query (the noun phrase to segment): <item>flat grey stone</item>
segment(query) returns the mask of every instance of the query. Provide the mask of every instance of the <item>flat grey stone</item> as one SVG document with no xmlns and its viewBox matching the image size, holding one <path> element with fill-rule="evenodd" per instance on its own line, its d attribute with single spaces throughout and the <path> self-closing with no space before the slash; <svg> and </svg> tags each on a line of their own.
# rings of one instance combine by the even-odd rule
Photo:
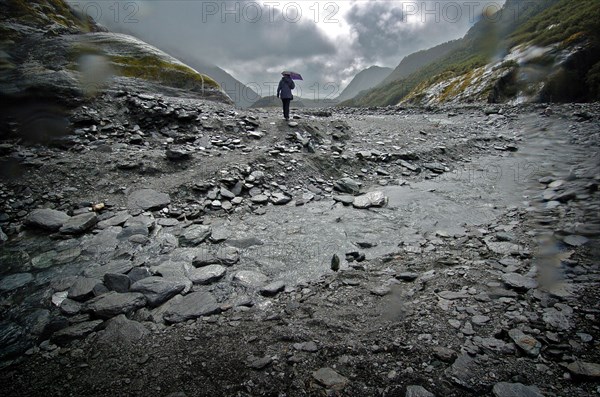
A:
<svg viewBox="0 0 600 397">
<path fill-rule="evenodd" d="M 180 224 L 180 221 L 174 218 L 160 218 L 156 221 L 158 225 L 165 227 L 171 227 L 176 226 Z"/>
<path fill-rule="evenodd" d="M 236 197 L 236 196 L 234 193 L 227 189 L 223 187 L 221 187 L 220 192 L 220 194 L 222 198 L 230 200 Z"/>
<path fill-rule="evenodd" d="M 497 254 L 505 256 L 516 255 L 523 251 L 523 248 L 519 245 L 511 242 L 501 241 L 502 242 L 488 241 L 486 239 L 486 245 L 489 250 Z"/>
<path fill-rule="evenodd" d="M 566 236 L 563 240 L 566 244 L 570 246 L 577 247 L 581 246 L 585 244 L 589 241 L 589 239 L 583 236 L 577 235 L 568 235 L 570 236 Z"/>
<path fill-rule="evenodd" d="M 398 274 L 394 277 L 397 278 L 397 279 L 409 282 L 416 280 L 419 276 L 419 274 L 418 273 L 410 272 L 403 272 Z"/>
<path fill-rule="evenodd" d="M 256 204 L 265 204 L 269 201 L 269 197 L 267 195 L 263 194 L 259 194 L 250 198 L 251 201 Z"/>
<path fill-rule="evenodd" d="M 11 291 L 19 288 L 31 282 L 34 278 L 31 273 L 17 273 L 12 275 L 4 276 L 0 281 L 0 291 L 4 292 L 7 291 Z"/>
<path fill-rule="evenodd" d="M 490 317 L 483 315 L 475 315 L 471 318 L 471 322 L 476 325 L 481 325 L 485 324 L 491 320 Z"/>
<path fill-rule="evenodd" d="M 238 249 L 234 247 L 229 246 L 225 246 L 218 250 L 216 256 L 219 261 L 222 265 L 228 266 L 232 266 L 238 262 L 240 258 Z"/>
<path fill-rule="evenodd" d="M 136 235 L 147 237 L 149 234 L 148 228 L 144 225 L 139 224 L 137 225 L 125 226 L 117 236 L 117 240 L 127 240 Z"/>
<path fill-rule="evenodd" d="M 161 209 L 165 207 L 170 204 L 170 199 L 168 195 L 164 193 L 158 192 L 152 189 L 143 189 L 132 192 L 129 196 L 128 199 L 128 208 L 132 210 L 154 210 Z"/>
<path fill-rule="evenodd" d="M 51 250 L 38 255 L 31 259 L 31 263 L 34 268 L 39 269 L 45 269 L 50 267 L 54 264 L 54 260 L 58 254 L 55 250 Z"/>
<path fill-rule="evenodd" d="M 130 291 L 142 293 L 146 298 L 148 305 L 152 307 L 158 306 L 184 290 L 186 284 L 180 280 L 174 279 L 167 279 L 160 277 L 152 276 L 138 281 L 130 286 Z"/>
<path fill-rule="evenodd" d="M 186 261 L 177 261 L 169 260 L 161 263 L 160 265 L 152 267 L 150 270 L 155 275 L 161 275 L 165 278 L 176 278 L 187 277 L 188 272 L 192 270 L 192 266 Z"/>
<path fill-rule="evenodd" d="M 130 218 L 124 223 L 123 228 L 129 228 L 134 227 L 138 229 L 136 230 L 141 230 L 141 228 L 152 229 L 155 227 L 156 221 L 154 217 L 143 214 L 138 215 Z"/>
<path fill-rule="evenodd" d="M 260 289 L 260 293 L 265 296 L 274 296 L 285 289 L 285 283 L 282 281 L 274 281 L 264 286 Z"/>
<path fill-rule="evenodd" d="M 581 361 L 578 360 L 574 362 L 567 365 L 567 369 L 576 377 L 586 379 L 600 379 L 600 364 Z"/>
<path fill-rule="evenodd" d="M 274 205 L 283 205 L 287 204 L 292 201 L 292 197 L 289 196 L 283 193 L 278 192 L 273 194 L 272 195 L 270 199 L 271 201 Z"/>
<path fill-rule="evenodd" d="M 374 192 L 370 192 L 360 196 L 354 198 L 354 200 L 352 204 L 355 208 L 360 209 L 366 209 L 372 207 L 382 207 L 386 205 L 387 201 L 387 197 L 382 192 L 376 191 Z"/>
<path fill-rule="evenodd" d="M 502 280 L 507 286 L 516 290 L 526 291 L 527 290 L 537 288 L 538 284 L 535 279 L 523 276 L 517 273 L 508 273 L 502 275 Z"/>
<path fill-rule="evenodd" d="M 472 388 L 474 384 L 478 382 L 478 377 L 476 372 L 477 364 L 474 359 L 465 353 L 457 357 L 452 366 L 445 370 L 445 374 L 455 383 L 468 389 Z"/>
<path fill-rule="evenodd" d="M 318 351 L 318 347 L 317 344 L 313 341 L 309 341 L 307 342 L 299 343 L 295 343 L 293 346 L 296 350 L 309 352 L 313 352 L 313 353 Z"/>
<path fill-rule="evenodd" d="M 500 242 L 513 242 L 517 239 L 515 235 L 511 233 L 503 232 L 498 232 L 496 235 L 496 239 Z"/>
<path fill-rule="evenodd" d="M 334 182 L 333 186 L 335 190 L 342 193 L 346 193 L 352 195 L 357 195 L 360 191 L 360 187 L 359 183 L 354 180 L 350 178 L 342 178 Z"/>
<path fill-rule="evenodd" d="M 31 226 L 51 231 L 58 231 L 62 226 L 70 217 L 70 216 L 63 212 L 51 209 L 36 209 L 31 212 L 26 219 L 26 223 Z"/>
<path fill-rule="evenodd" d="M 473 343 L 482 348 L 489 351 L 498 352 L 504 354 L 511 354 L 515 352 L 514 345 L 510 343 L 507 343 L 502 340 L 492 337 L 483 338 L 478 336 L 473 336 Z"/>
<path fill-rule="evenodd" d="M 340 202 L 344 205 L 350 205 L 352 204 L 354 200 L 354 196 L 348 195 L 335 195 L 332 197 L 334 201 L 339 202 Z"/>
<path fill-rule="evenodd" d="M 93 212 L 74 216 L 69 219 L 63 223 L 62 227 L 59 229 L 61 233 L 66 234 L 80 234 L 85 232 L 91 229 L 97 222 L 97 215 Z"/>
<path fill-rule="evenodd" d="M 249 367 L 256 370 L 260 370 L 265 368 L 269 366 L 273 361 L 272 357 L 267 356 L 258 358 L 254 357 L 249 361 L 248 366 Z"/>
<path fill-rule="evenodd" d="M 349 382 L 347 378 L 341 375 L 331 368 L 325 367 L 327 368 L 322 368 L 312 373 L 314 379 L 319 383 L 328 389 L 337 390 L 339 391 L 344 389 Z"/>
<path fill-rule="evenodd" d="M 146 302 L 146 298 L 143 294 L 134 292 L 128 293 L 119 293 L 112 291 L 94 298 L 86 303 L 85 310 L 90 312 L 97 317 L 106 318 L 110 318 L 120 314 L 126 314 L 145 306 Z"/>
<path fill-rule="evenodd" d="M 195 284 L 205 285 L 217 281 L 223 277 L 226 273 L 226 268 L 220 265 L 214 264 L 199 268 L 193 269 L 188 273 L 188 278 Z"/>
<path fill-rule="evenodd" d="M 109 345 L 113 347 L 126 346 L 141 340 L 150 334 L 150 331 L 142 324 L 136 321 L 129 320 L 123 313 L 107 321 L 105 330 L 100 335 L 98 338 L 98 343 Z"/>
<path fill-rule="evenodd" d="M 106 273 L 103 278 L 104 284 L 108 290 L 123 293 L 128 292 L 131 282 L 130 277 L 127 275 L 119 273 Z"/>
<path fill-rule="evenodd" d="M 532 357 L 536 357 L 539 355 L 542 345 L 538 340 L 531 336 L 527 335 L 518 329 L 511 329 L 508 333 L 509 337 L 513 340 L 514 343 L 528 355 Z"/>
<path fill-rule="evenodd" d="M 105 265 L 89 268 L 84 271 L 83 274 L 86 277 L 99 279 L 103 279 L 105 274 L 110 273 L 117 273 L 124 274 L 129 272 L 133 267 L 132 261 L 124 260 L 114 260 Z"/>
<path fill-rule="evenodd" d="M 370 289 L 370 293 L 374 295 L 383 297 L 391 293 L 391 289 L 387 286 L 385 285 L 381 285 L 383 286 L 372 287 L 374 288 Z"/>
<path fill-rule="evenodd" d="M 124 224 L 132 216 L 126 211 L 120 211 L 110 218 L 101 221 L 96 224 L 97 228 L 101 229 L 105 229 L 112 226 L 120 226 Z"/>
<path fill-rule="evenodd" d="M 542 320 L 550 327 L 558 330 L 565 331 L 571 328 L 570 318 L 569 313 L 557 310 L 556 308 L 545 308 L 542 316 Z"/>
<path fill-rule="evenodd" d="M 215 297 L 209 292 L 200 291 L 191 293 L 185 296 L 177 302 L 170 306 L 170 308 L 165 312 L 164 317 L 165 321 L 172 323 L 177 323 L 192 319 L 217 313 L 221 311 L 220 307 Z"/>
<path fill-rule="evenodd" d="M 80 339 L 97 330 L 99 326 L 103 323 L 103 320 L 94 320 L 80 323 L 64 328 L 54 333 L 51 337 L 51 341 L 56 344 L 63 345 L 75 339 Z"/>
<path fill-rule="evenodd" d="M 193 266 L 197 267 L 201 267 L 221 263 L 214 253 L 207 249 L 203 248 L 198 248 L 198 251 L 194 255 L 192 261 Z"/>
<path fill-rule="evenodd" d="M 14 322 L 2 321 L 0 324 L 0 360 L 16 357 L 22 354 L 30 347 L 30 343 L 26 341 L 24 328 Z"/>
<path fill-rule="evenodd" d="M 439 359 L 444 362 L 452 362 L 455 358 L 456 360 L 457 355 L 456 351 L 452 350 L 452 349 L 441 346 L 434 346 L 433 349 L 434 355 Z"/>
<path fill-rule="evenodd" d="M 109 227 L 109 228 L 102 230 L 97 234 L 86 240 L 82 243 L 82 249 L 84 253 L 89 255 L 100 256 L 104 254 L 108 254 L 114 251 L 119 241 L 118 242 L 117 236 L 121 229 L 120 227 Z"/>
<path fill-rule="evenodd" d="M 4 232 L 0 226 L 0 244 L 5 243 L 7 240 L 8 242 L 8 237 Z"/>
<path fill-rule="evenodd" d="M 214 243 L 218 243 L 222 242 L 226 240 L 231 236 L 231 232 L 228 229 L 224 227 L 217 227 L 213 229 L 210 237 L 210 241 Z"/>
<path fill-rule="evenodd" d="M 179 236 L 179 241 L 182 246 L 195 246 L 201 243 L 208 238 L 211 234 L 211 227 L 206 225 L 191 225 L 183 230 L 183 233 Z"/>
<path fill-rule="evenodd" d="M 408 385 L 407 388 L 406 392 L 405 397 L 435 397 L 435 395 L 423 387 L 418 385 Z"/>
<path fill-rule="evenodd" d="M 496 397 L 544 397 L 536 386 L 527 386 L 520 383 L 513 383 L 501 382 L 494 385 L 493 390 L 493 395 Z"/>
<path fill-rule="evenodd" d="M 79 277 L 68 290 L 68 298 L 78 301 L 83 301 L 92 298 L 94 295 L 94 289 L 98 283 L 102 283 L 99 279 L 84 277 Z"/>
<path fill-rule="evenodd" d="M 237 272 L 233 277 L 233 281 L 244 286 L 254 288 L 259 288 L 263 286 L 267 282 L 268 278 L 267 276 L 261 273 L 256 271 L 243 270 Z"/>
<path fill-rule="evenodd" d="M 81 303 L 68 298 L 61 301 L 60 306 L 60 310 L 63 314 L 71 316 L 78 314 L 79 314 L 82 309 L 82 303 Z"/>
<path fill-rule="evenodd" d="M 127 275 L 130 280 L 130 285 L 138 281 L 151 276 L 152 275 L 147 267 L 136 267 L 127 273 Z"/>
</svg>

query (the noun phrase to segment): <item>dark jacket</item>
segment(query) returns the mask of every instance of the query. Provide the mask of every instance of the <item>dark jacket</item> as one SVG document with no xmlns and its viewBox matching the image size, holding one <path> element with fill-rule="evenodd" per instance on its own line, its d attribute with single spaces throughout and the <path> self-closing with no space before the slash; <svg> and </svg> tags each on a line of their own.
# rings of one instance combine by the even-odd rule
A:
<svg viewBox="0 0 600 397">
<path fill-rule="evenodd" d="M 279 83 L 277 91 L 277 96 L 281 98 L 282 99 L 293 99 L 292 91 L 291 90 L 295 88 L 295 85 L 293 81 L 290 76 L 286 75 L 284 75 Z"/>
</svg>

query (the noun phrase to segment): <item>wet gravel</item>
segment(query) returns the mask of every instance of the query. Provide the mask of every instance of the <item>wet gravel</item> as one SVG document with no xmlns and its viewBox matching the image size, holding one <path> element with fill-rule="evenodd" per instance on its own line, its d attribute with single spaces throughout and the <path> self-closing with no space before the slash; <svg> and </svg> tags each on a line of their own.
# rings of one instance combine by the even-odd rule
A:
<svg viewBox="0 0 600 397">
<path fill-rule="evenodd" d="M 42 144 L 21 139 L 15 122 L 0 146 L 2 164 L 0 227 L 2 266 L 0 270 L 0 380 L 7 395 L 149 395 L 298 396 L 309 395 L 387 396 L 428 395 L 417 385 L 438 396 L 512 395 L 527 392 L 550 396 L 596 396 L 600 359 L 597 353 L 599 201 L 598 105 L 536 105 L 483 107 L 298 110 L 289 126 L 274 109 L 245 111 L 198 100 L 121 93 L 97 99 L 70 111 L 71 133 Z M 330 270 L 334 253 L 340 258 L 340 271 Z"/>
</svg>

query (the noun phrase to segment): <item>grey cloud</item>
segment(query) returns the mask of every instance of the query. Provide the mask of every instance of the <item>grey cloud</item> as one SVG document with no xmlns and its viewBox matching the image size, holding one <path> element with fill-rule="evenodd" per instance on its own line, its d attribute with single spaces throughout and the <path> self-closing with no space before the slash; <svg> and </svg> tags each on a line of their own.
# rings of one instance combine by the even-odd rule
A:
<svg viewBox="0 0 600 397">
<path fill-rule="evenodd" d="M 346 16 L 348 22 L 357 36 L 355 47 L 356 51 L 364 56 L 369 61 L 383 60 L 388 62 L 393 61 L 397 62 L 404 56 L 419 50 L 425 49 L 450 40 L 462 37 L 484 8 L 489 5 L 494 6 L 503 4 L 505 0 L 463 1 L 379 1 L 366 3 L 358 2 L 350 9 Z M 410 23 L 411 18 L 416 18 L 422 22 L 421 24 Z"/>
<path fill-rule="evenodd" d="M 335 52 L 335 48 L 316 26 L 305 19 L 294 22 L 294 13 L 289 13 L 288 17 L 283 16 L 279 10 L 262 6 L 253 1 L 222 2 L 198 1 L 166 1 L 138 1 L 139 11 L 134 17 L 138 23 L 125 23 L 114 18 L 114 12 L 109 12 L 107 7 L 100 22 L 106 25 L 112 30 L 132 34 L 166 51 L 177 49 L 179 53 L 185 52 L 205 58 L 217 64 L 248 60 L 255 60 L 260 62 L 261 58 L 276 55 L 283 58 L 299 58 L 321 54 L 330 54 Z"/>
</svg>

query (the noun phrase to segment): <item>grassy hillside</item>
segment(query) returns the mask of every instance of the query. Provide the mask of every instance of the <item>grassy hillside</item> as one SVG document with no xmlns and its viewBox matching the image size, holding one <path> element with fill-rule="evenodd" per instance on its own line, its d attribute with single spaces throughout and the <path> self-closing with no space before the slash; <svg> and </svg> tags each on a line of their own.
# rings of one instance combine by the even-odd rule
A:
<svg viewBox="0 0 600 397">
<path fill-rule="evenodd" d="M 493 17 L 483 18 L 461 39 L 457 48 L 446 55 L 428 64 L 405 78 L 390 82 L 342 104 L 352 106 L 383 106 L 395 104 L 407 96 L 417 88 L 428 86 L 449 78 L 467 73 L 476 68 L 486 65 L 495 56 L 504 54 L 511 48 L 519 44 L 528 43 L 543 45 L 554 43 L 569 45 L 576 41 L 585 40 L 593 45 L 599 43 L 600 27 L 600 2 L 596 0 L 583 0 L 576 2 L 569 0 L 539 0 L 535 2 L 521 2 L 517 0 L 508 0 L 503 9 Z M 591 91 L 598 93 L 600 89 L 597 84 L 600 80 L 600 67 L 592 60 L 587 59 L 587 63 L 592 62 L 585 77 Z"/>
</svg>

